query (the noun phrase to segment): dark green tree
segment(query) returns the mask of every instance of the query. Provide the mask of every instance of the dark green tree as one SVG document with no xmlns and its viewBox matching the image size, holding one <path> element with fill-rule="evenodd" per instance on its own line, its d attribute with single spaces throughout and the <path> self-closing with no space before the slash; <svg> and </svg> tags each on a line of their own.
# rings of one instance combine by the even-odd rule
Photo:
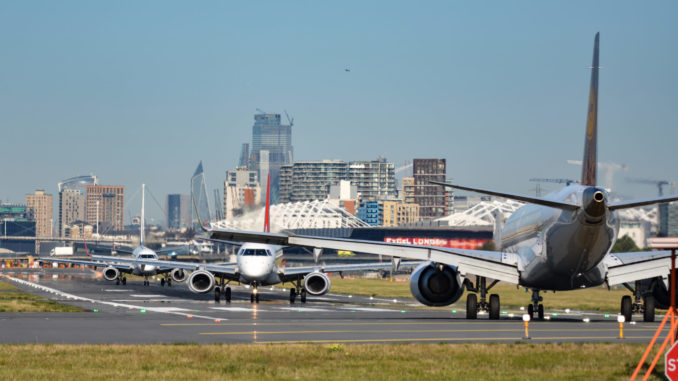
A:
<svg viewBox="0 0 678 381">
<path fill-rule="evenodd" d="M 494 241 L 492 240 L 487 240 L 480 248 L 480 250 L 489 251 L 496 251 L 496 247 Z"/>
<path fill-rule="evenodd" d="M 628 235 L 624 235 L 624 236 L 618 239 L 612 248 L 611 253 L 625 252 L 631 252 L 640 251 L 641 249 L 637 247 L 635 243 Z"/>
</svg>

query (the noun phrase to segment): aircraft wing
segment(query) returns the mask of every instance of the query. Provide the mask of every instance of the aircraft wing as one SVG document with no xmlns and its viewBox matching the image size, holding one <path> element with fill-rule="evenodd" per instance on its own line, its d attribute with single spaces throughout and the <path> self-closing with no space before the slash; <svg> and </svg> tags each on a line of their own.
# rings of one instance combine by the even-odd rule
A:
<svg viewBox="0 0 678 381">
<path fill-rule="evenodd" d="M 278 233 L 267 233 L 238 231 L 222 229 L 206 229 L 213 239 L 219 239 L 235 241 L 264 243 L 285 246 L 298 246 L 323 249 L 345 250 L 349 251 L 408 259 L 418 261 L 430 261 L 455 266 L 462 275 L 470 274 L 492 278 L 514 284 L 518 284 L 520 276 L 515 258 L 507 253 L 488 251 L 455 249 L 360 240 L 323 237 L 289 235 Z"/>
<path fill-rule="evenodd" d="M 62 263 L 73 264 L 90 266 L 101 267 L 112 266 L 123 272 L 129 272 L 131 266 L 120 263 L 108 263 L 100 261 L 94 260 L 83 260 L 73 259 L 51 258 L 42 258 L 42 257 L 38 260 L 46 262 Z"/>
<path fill-rule="evenodd" d="M 376 263 L 345 264 L 337 265 L 323 265 L 309 266 L 289 267 L 282 269 L 281 277 L 285 279 L 285 281 L 289 278 L 294 278 L 300 275 L 305 275 L 314 272 L 321 272 L 325 273 L 336 272 L 369 270 L 391 270 L 394 266 L 391 262 L 383 263 L 374 262 Z M 402 262 L 397 268 L 412 267 L 416 267 L 423 262 Z"/>
<path fill-rule="evenodd" d="M 607 279 L 608 285 L 616 285 L 646 279 L 657 277 L 665 277 L 670 274 L 671 266 L 671 251 L 644 251 L 640 252 L 613 253 L 607 255 L 604 261 L 608 268 Z"/>
<path fill-rule="evenodd" d="M 203 269 L 212 272 L 226 275 L 235 273 L 234 263 L 207 264 L 194 262 L 160 260 L 148 259 L 125 258 L 110 256 L 93 256 L 92 258 L 99 261 L 100 265 L 103 263 L 130 264 L 147 265 L 157 266 L 160 272 L 165 271 L 169 271 L 176 268 L 192 271 Z"/>
</svg>

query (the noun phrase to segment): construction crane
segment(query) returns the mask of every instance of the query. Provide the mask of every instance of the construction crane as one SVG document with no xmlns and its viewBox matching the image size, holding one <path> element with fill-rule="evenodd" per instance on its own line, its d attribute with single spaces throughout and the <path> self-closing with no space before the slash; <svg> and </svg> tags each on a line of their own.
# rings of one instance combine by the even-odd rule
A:
<svg viewBox="0 0 678 381">
<path fill-rule="evenodd" d="M 537 184 L 535 189 L 535 193 L 538 197 L 542 196 L 542 191 L 541 186 L 539 183 L 554 183 L 563 184 L 569 185 L 573 183 L 577 183 L 577 180 L 558 178 L 532 178 L 528 180 L 531 182 L 536 182 L 539 184 Z"/>
<path fill-rule="evenodd" d="M 624 164 L 597 162 L 598 168 L 605 172 L 605 186 L 607 189 L 611 189 L 613 185 L 613 177 L 615 172 L 619 170 L 624 170 L 624 171 L 628 170 L 628 166 Z M 578 165 L 582 165 L 582 161 L 578 160 L 567 160 L 568 164 Z"/>
<path fill-rule="evenodd" d="M 286 110 L 284 110 L 284 112 L 290 127 L 292 127 L 294 122 L 294 118 L 290 118 L 290 117 Z"/>
<path fill-rule="evenodd" d="M 645 179 L 627 178 L 626 180 L 629 182 L 643 184 L 655 185 L 658 189 L 658 194 L 660 197 L 663 196 L 663 186 L 665 185 L 669 185 L 669 181 L 665 180 L 657 180 Z"/>
<path fill-rule="evenodd" d="M 658 236 L 662 237 L 666 237 L 668 234 L 668 204 L 663 203 L 657 205 L 658 211 Z M 653 185 L 657 186 L 659 197 L 663 196 L 663 186 L 670 184 L 667 180 L 658 180 L 644 179 L 626 178 L 628 182 Z M 671 184 L 673 187 L 673 182 Z"/>
<path fill-rule="evenodd" d="M 255 110 L 261 114 L 266 114 L 268 113 L 264 111 L 259 108 L 255 108 L 257 109 Z"/>
</svg>

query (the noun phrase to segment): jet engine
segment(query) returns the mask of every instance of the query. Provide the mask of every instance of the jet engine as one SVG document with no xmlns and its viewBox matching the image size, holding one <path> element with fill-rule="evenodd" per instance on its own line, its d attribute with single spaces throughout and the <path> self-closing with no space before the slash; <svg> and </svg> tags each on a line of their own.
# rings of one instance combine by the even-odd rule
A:
<svg viewBox="0 0 678 381">
<path fill-rule="evenodd" d="M 103 276 L 106 280 L 111 281 L 115 280 L 117 279 L 119 275 L 119 271 L 116 267 L 109 266 L 103 269 Z"/>
<path fill-rule="evenodd" d="M 421 303 L 428 306 L 446 306 L 452 304 L 462 296 L 464 288 L 460 278 L 459 272 L 454 267 L 446 265 L 438 265 L 432 262 L 420 264 L 413 272 L 410 281 L 410 289 L 413 296 Z"/>
<path fill-rule="evenodd" d="M 215 283 L 215 280 L 213 274 L 207 271 L 203 270 L 198 270 L 191 273 L 187 280 L 188 286 L 191 291 L 195 293 L 206 293 L 212 290 Z"/>
<path fill-rule="evenodd" d="M 325 274 L 321 272 L 312 272 L 304 277 L 304 288 L 309 294 L 314 295 L 324 295 L 329 291 L 331 284 L 330 278 Z"/>
<path fill-rule="evenodd" d="M 171 271 L 170 275 L 172 279 L 173 280 L 177 282 L 182 282 L 186 280 L 187 276 L 186 272 L 182 269 L 178 268 L 176 268 Z"/>
</svg>

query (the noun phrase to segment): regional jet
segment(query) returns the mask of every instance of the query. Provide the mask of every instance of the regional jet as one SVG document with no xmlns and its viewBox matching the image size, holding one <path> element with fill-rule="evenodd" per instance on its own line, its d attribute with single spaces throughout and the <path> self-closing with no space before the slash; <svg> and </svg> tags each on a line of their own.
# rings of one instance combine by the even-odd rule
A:
<svg viewBox="0 0 678 381">
<path fill-rule="evenodd" d="M 670 253 L 665 251 L 610 253 L 619 231 L 618 210 L 678 200 L 678 195 L 633 201 L 611 202 L 607 190 L 597 185 L 597 121 L 599 58 L 599 32 L 595 37 L 581 182 L 571 184 L 545 197 L 534 197 L 437 182 L 441 186 L 522 201 L 528 203 L 513 213 L 495 238 L 499 251 L 465 250 L 313 236 L 247 232 L 202 226 L 213 239 L 264 243 L 270 245 L 310 247 L 315 250 L 328 249 L 343 250 L 389 256 L 397 263 L 402 258 L 425 261 L 414 270 L 410 280 L 410 290 L 418 301 L 429 306 L 447 306 L 459 300 L 466 289 L 466 318 L 475 320 L 479 311 L 487 311 L 490 319 L 500 319 L 500 295 L 488 293 L 499 280 L 533 290 L 531 300 L 527 307 L 528 313 L 542 319 L 544 315 L 541 291 L 565 291 L 604 285 L 623 285 L 633 293 L 633 298 L 627 294 L 621 301 L 621 312 L 629 322 L 633 312 L 643 313 L 644 321 L 654 321 L 655 307 L 667 308 L 670 303 L 667 280 L 670 269 Z"/>
<path fill-rule="evenodd" d="M 115 281 L 117 285 L 126 284 L 126 278 L 123 274 L 131 274 L 144 277 L 144 286 L 150 285 L 149 277 L 160 275 L 164 275 L 161 279 L 161 286 L 167 285 L 171 286 L 173 280 L 177 282 L 182 282 L 186 279 L 187 273 L 181 268 L 168 266 L 165 264 L 160 264 L 156 251 L 144 246 L 145 228 L 144 230 L 145 220 L 144 206 L 145 200 L 145 184 L 142 184 L 142 198 L 140 232 L 140 245 L 131 252 L 132 258 L 126 258 L 114 256 L 105 256 L 91 255 L 91 260 L 79 260 L 48 258 L 41 258 L 42 261 L 49 262 L 77 264 L 98 267 L 104 267 L 102 271 L 103 277 L 109 281 Z M 167 248 L 162 251 L 167 251 L 176 252 L 179 248 Z M 126 249 L 116 248 L 116 251 L 124 251 Z M 141 261 L 144 263 L 139 263 L 135 261 Z"/>
</svg>

